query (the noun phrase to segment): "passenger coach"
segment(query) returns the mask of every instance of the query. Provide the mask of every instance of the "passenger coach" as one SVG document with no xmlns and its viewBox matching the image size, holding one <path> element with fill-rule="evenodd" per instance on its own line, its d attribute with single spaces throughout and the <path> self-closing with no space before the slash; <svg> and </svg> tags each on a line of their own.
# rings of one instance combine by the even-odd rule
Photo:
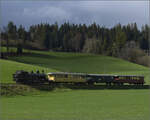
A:
<svg viewBox="0 0 150 120">
<path fill-rule="evenodd" d="M 60 72 L 56 72 L 54 73 L 48 73 L 48 79 L 50 82 L 61 83 L 85 83 L 86 82 L 87 74 L 81 73 L 68 73 Z"/>
</svg>

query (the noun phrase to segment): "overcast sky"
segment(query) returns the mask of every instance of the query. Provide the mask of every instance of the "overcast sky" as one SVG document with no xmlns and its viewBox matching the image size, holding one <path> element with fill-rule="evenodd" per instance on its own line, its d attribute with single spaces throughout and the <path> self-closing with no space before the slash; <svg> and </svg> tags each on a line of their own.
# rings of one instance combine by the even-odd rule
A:
<svg viewBox="0 0 150 120">
<path fill-rule="evenodd" d="M 16 24 L 18 25 L 22 24 L 23 26 L 28 27 L 31 25 L 41 23 L 55 23 L 57 20 L 58 24 L 60 24 L 66 22 L 64 21 L 68 21 L 71 23 L 81 24 L 85 23 L 86 24 L 90 24 L 94 22 L 103 26 L 110 27 L 114 26 L 115 24 L 120 23 L 124 25 L 130 23 L 136 22 L 139 27 L 140 27 L 144 24 L 149 23 L 149 1 L 104 1 L 65 1 L 61 0 L 55 1 L 18 1 L 8 1 L 4 0 L 6 1 L 1 1 L 1 8 L 0 6 L 1 16 L 0 20 L 1 22 L 1 26 L 7 25 L 8 21 L 12 21 Z"/>
</svg>

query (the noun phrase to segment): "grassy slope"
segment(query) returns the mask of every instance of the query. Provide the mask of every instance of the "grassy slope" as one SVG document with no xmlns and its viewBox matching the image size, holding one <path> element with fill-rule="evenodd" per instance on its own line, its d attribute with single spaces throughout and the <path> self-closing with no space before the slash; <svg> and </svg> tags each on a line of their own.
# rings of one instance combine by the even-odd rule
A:
<svg viewBox="0 0 150 120">
<path fill-rule="evenodd" d="M 12 80 L 12 74 L 16 72 L 18 70 L 25 70 L 30 71 L 32 70 L 36 71 L 37 69 L 42 70 L 44 69 L 46 72 L 53 71 L 53 72 L 57 71 L 49 68 L 47 68 L 34 65 L 27 65 L 29 64 L 20 63 L 8 60 L 0 60 L 0 66 L 1 70 L 0 74 L 1 78 L 0 76 L 0 82 L 5 83 L 10 83 L 14 82 Z"/>
<path fill-rule="evenodd" d="M 6 98 L 2 98 L 1 100 L 3 104 L 2 105 L 1 119 L 6 120 L 149 120 L 150 116 L 149 115 L 150 110 L 149 107 L 150 103 L 149 102 L 150 98 L 149 97 L 149 90 L 76 90 L 78 91 L 56 92 L 55 92 L 44 94 L 29 96 L 24 97 L 22 96 Z"/>
<path fill-rule="evenodd" d="M 24 63 L 36 65 L 48 68 L 51 68 L 59 71 L 72 72 L 82 72 L 91 73 L 110 74 L 131 75 L 143 75 L 147 78 L 146 79 L 147 84 L 150 84 L 149 77 L 150 79 L 149 69 L 146 67 L 132 63 L 119 59 L 111 57 L 98 55 L 86 54 L 67 53 L 51 52 L 46 52 L 32 51 L 33 53 L 27 56 L 18 57 L 10 58 L 12 60 Z"/>
</svg>

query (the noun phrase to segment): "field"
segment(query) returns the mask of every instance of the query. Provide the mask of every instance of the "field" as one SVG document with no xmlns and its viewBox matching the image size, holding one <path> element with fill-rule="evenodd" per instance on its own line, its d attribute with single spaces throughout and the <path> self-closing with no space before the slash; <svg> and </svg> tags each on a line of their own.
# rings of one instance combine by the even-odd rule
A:
<svg viewBox="0 0 150 120">
<path fill-rule="evenodd" d="M 145 89 L 119 90 L 91 90 L 93 89 L 85 90 L 80 89 L 78 90 L 73 90 L 64 88 L 62 89 L 56 89 L 52 91 L 39 91 L 34 94 L 27 94 L 23 96 L 17 96 L 1 97 L 0 103 L 2 109 L 0 112 L 0 119 L 5 120 L 150 120 L 150 107 L 150 93 L 149 89 Z M 13 83 L 12 78 L 12 74 L 17 70 L 23 69 L 29 71 L 33 70 L 36 71 L 37 69 L 41 70 L 43 69 L 47 72 L 63 71 L 68 72 L 80 72 L 91 73 L 114 74 L 120 74 L 125 75 L 130 74 L 141 75 L 145 75 L 146 79 L 146 84 L 150 84 L 149 77 L 149 68 L 139 65 L 135 64 L 116 58 L 98 55 L 87 54 L 48 52 L 31 51 L 31 53 L 26 56 L 12 57 L 7 60 L 0 60 L 1 66 L 3 68 L 1 72 L 1 83 Z"/>
<path fill-rule="evenodd" d="M 61 92 L 59 91 L 46 93 L 42 93 L 39 95 L 25 96 L 21 96 L 6 98 L 5 97 L 1 99 L 2 104 L 2 108 L 3 108 L 1 112 L 2 116 L 1 120 L 149 120 L 150 116 L 149 114 L 150 112 L 149 106 L 150 104 L 149 100 L 150 100 L 149 90 L 80 90 L 74 91 L 76 90 L 72 91 L 67 91 Z"/>
</svg>

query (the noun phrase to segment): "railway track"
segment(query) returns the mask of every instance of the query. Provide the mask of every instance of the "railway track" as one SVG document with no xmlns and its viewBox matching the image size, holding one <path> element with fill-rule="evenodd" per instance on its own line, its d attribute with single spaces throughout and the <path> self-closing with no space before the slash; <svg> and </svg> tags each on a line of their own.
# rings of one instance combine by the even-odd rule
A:
<svg viewBox="0 0 150 120">
<path fill-rule="evenodd" d="M 49 85 L 49 84 L 33 85 L 27 85 L 12 83 L 0 83 L 0 88 L 4 88 L 7 87 L 11 88 L 11 87 L 13 88 L 18 87 L 22 87 L 27 86 L 39 89 L 41 89 L 41 90 L 45 88 L 56 88 L 54 87 L 64 88 L 62 87 L 73 89 L 150 89 L 150 85 L 142 85 L 144 86 L 138 85 L 119 85 L 121 86 L 115 85 L 108 86 L 106 85 L 81 85 L 65 84 L 55 84 Z"/>
</svg>

